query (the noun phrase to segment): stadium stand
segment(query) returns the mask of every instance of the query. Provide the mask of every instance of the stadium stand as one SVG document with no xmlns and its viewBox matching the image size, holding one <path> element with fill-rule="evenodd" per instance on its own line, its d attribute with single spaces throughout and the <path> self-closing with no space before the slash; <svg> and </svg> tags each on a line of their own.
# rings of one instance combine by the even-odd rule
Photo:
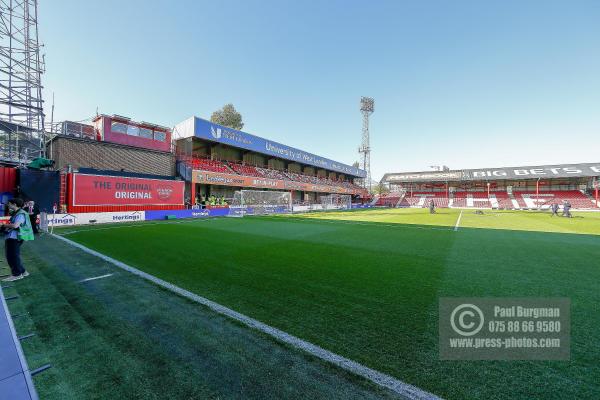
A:
<svg viewBox="0 0 600 400">
<path fill-rule="evenodd" d="M 179 155 L 178 159 L 186 164 L 193 169 L 198 170 L 222 173 L 236 174 L 244 176 L 248 176 L 291 181 L 333 186 L 340 186 L 352 189 L 360 189 L 360 186 L 348 181 L 325 178 L 300 174 L 298 173 L 254 166 L 230 161 L 225 162 L 217 160 L 196 156 L 187 156 Z"/>
<path fill-rule="evenodd" d="M 444 192 L 450 192 L 449 206 L 459 208 L 526 209 L 547 208 L 553 203 L 569 202 L 573 209 L 598 209 L 600 201 L 600 163 L 583 163 L 579 164 L 567 164 L 490 168 L 464 169 L 433 171 L 386 173 L 380 181 L 389 185 L 392 190 L 412 193 L 400 201 L 398 206 L 423 206 L 423 196 L 433 197 L 439 207 L 444 207 Z"/>
</svg>

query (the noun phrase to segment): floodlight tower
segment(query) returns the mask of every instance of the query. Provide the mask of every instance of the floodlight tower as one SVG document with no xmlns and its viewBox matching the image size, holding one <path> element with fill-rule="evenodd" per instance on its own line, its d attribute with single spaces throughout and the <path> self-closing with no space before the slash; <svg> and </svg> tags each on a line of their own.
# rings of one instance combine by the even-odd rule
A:
<svg viewBox="0 0 600 400">
<path fill-rule="evenodd" d="M 4 122 L 2 126 L 4 138 L 4 146 L 15 147 L 17 159 L 22 157 L 24 149 L 39 153 L 29 155 L 34 156 L 42 155 L 44 144 L 43 140 L 44 124 L 44 119 L 41 78 L 44 71 L 43 62 L 40 56 L 40 50 L 41 46 L 38 39 L 38 0 L 0 0 L 0 122 Z"/>
<path fill-rule="evenodd" d="M 369 97 L 361 97 L 360 106 L 360 110 L 363 115 L 362 138 L 362 142 L 359 148 L 359 152 L 362 156 L 363 161 L 362 166 L 366 172 L 366 176 L 364 182 L 364 187 L 370 191 L 371 191 L 371 182 L 370 159 L 370 145 L 369 122 L 369 117 L 374 111 L 374 99 Z"/>
</svg>

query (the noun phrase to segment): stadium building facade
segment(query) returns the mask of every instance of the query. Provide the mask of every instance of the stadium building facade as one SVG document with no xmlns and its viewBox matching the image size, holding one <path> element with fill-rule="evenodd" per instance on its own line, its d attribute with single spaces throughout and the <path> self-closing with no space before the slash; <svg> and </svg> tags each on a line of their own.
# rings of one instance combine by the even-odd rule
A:
<svg viewBox="0 0 600 400">
<path fill-rule="evenodd" d="M 2 169 L 10 179 L 3 179 L 3 204 L 14 195 L 36 200 L 43 212 L 90 213 L 180 210 L 211 196 L 219 197 L 231 202 L 238 190 L 278 191 L 291 193 L 293 204 L 321 202 L 323 196 L 338 195 L 366 197 L 367 192 L 353 180 L 365 178 L 364 170 L 276 142 L 222 126 L 194 117 L 177 124 L 174 130 L 153 123 L 132 121 L 129 117 L 102 114 L 94 118 L 91 125 L 66 120 L 46 144 L 46 153 L 54 164 L 45 170 L 8 166 Z M 220 200 L 217 204 L 207 204 L 208 208 L 228 207 Z"/>
<path fill-rule="evenodd" d="M 391 191 L 377 200 L 376 205 L 402 207 L 425 207 L 432 199 L 438 207 L 509 209 L 528 209 L 549 208 L 551 204 L 567 201 L 576 209 L 598 209 L 600 205 L 598 187 L 600 176 L 600 163 L 571 164 L 472 169 L 458 170 L 391 173 L 383 175 L 382 182 L 389 185 Z"/>
<path fill-rule="evenodd" d="M 318 202 L 320 196 L 330 194 L 346 194 L 356 196 L 366 196 L 367 192 L 353 181 L 366 177 L 366 172 L 357 168 L 279 143 L 237 130 L 218 125 L 197 117 L 192 117 L 176 125 L 173 132 L 176 156 L 181 166 L 187 169 L 190 176 L 189 197 L 195 199 L 210 196 L 233 198 L 235 191 L 242 189 L 253 189 L 287 191 L 292 192 L 292 199 L 294 203 Z"/>
</svg>

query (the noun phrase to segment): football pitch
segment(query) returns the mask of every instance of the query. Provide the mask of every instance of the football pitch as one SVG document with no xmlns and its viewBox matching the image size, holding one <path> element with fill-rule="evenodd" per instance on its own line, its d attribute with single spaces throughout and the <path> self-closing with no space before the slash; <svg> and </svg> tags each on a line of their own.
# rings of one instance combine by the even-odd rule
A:
<svg viewBox="0 0 600 400">
<path fill-rule="evenodd" d="M 555 399 L 600 397 L 600 315 L 597 308 L 600 303 L 600 213 L 574 213 L 574 219 L 551 217 L 548 213 L 486 211 L 481 216 L 470 210 L 439 210 L 434 216 L 421 209 L 373 209 L 367 210 L 296 215 L 153 222 L 119 225 L 64 228 L 54 232 L 83 245 L 238 312 L 369 367 L 447 399 L 483 398 L 488 399 L 536 398 Z M 441 361 L 438 352 L 438 297 L 568 297 L 571 301 L 571 361 Z M 129 304 L 153 302 L 140 293 L 138 299 L 128 299 Z M 336 385 L 329 381 L 315 380 L 311 385 Z M 113 281 L 113 288 L 117 297 L 119 281 Z M 233 349 L 223 346 L 223 357 Z M 165 320 L 176 318 L 166 313 Z"/>
<path fill-rule="evenodd" d="M 150 223 L 127 226 L 76 228 L 62 231 L 68 238 L 225 306 L 334 352 L 441 396 L 449 398 L 593 398 L 600 394 L 599 345 L 600 317 L 598 313 L 600 272 L 600 213 L 576 213 L 572 219 L 551 217 L 548 213 L 524 212 L 485 212 L 482 216 L 470 211 L 440 210 L 433 216 L 426 210 L 375 209 L 371 210 L 268 217 L 229 218 L 173 223 Z M 572 304 L 572 334 L 571 361 L 540 362 L 526 361 L 440 361 L 438 356 L 437 311 L 439 297 L 570 297 Z"/>
</svg>

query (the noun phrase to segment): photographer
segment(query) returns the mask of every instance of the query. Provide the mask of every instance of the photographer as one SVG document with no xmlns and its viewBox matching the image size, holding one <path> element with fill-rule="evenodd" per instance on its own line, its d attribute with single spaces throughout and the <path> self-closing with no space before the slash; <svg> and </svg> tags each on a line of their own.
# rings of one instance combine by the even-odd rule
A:
<svg viewBox="0 0 600 400">
<path fill-rule="evenodd" d="M 22 209 L 24 202 L 19 198 L 15 198 L 8 201 L 8 206 L 11 217 L 9 222 L 1 227 L 5 235 L 5 253 L 7 261 L 11 269 L 12 276 L 4 279 L 3 281 L 13 281 L 21 279 L 28 276 L 29 274 L 22 265 L 20 254 L 20 247 L 24 241 L 34 240 L 34 236 L 29 216 L 27 212 Z"/>
</svg>

